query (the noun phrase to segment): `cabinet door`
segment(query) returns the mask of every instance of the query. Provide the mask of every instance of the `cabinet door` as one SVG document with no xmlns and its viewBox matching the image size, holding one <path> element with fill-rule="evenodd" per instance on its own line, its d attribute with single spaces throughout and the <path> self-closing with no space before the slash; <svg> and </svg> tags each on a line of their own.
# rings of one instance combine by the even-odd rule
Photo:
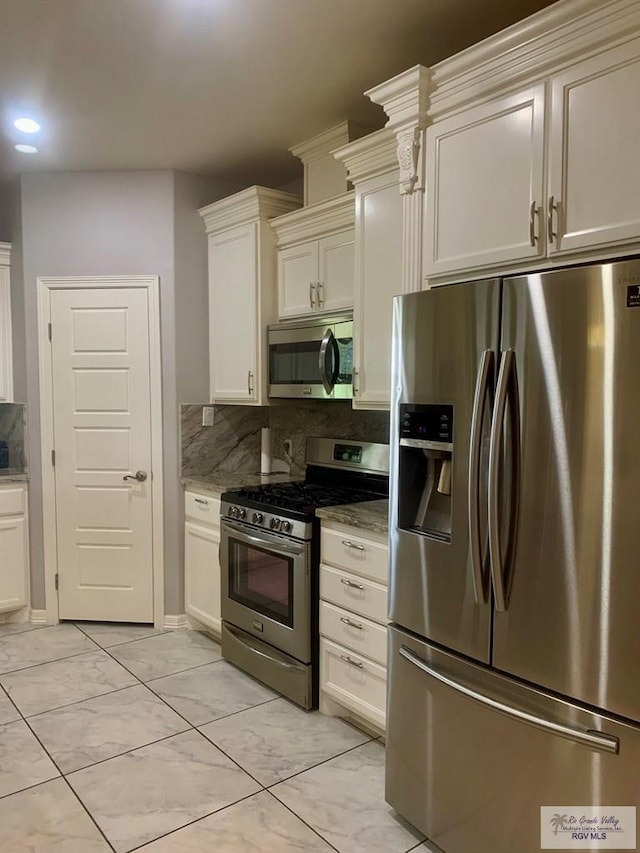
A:
<svg viewBox="0 0 640 853">
<path fill-rule="evenodd" d="M 279 302 L 279 317 L 283 318 L 308 314 L 315 310 L 317 305 L 318 255 L 318 242 L 314 241 L 282 249 L 278 253 L 278 280 Z"/>
<path fill-rule="evenodd" d="M 13 397 L 12 344 L 11 309 L 9 268 L 5 266 L 0 266 L 0 402 L 12 401 Z"/>
<path fill-rule="evenodd" d="M 353 408 L 376 409 L 388 409 L 390 398 L 391 324 L 393 296 L 400 293 L 402 260 L 402 198 L 399 191 L 397 173 L 393 172 L 364 182 L 356 191 L 356 244 L 354 314 L 355 378 Z"/>
<path fill-rule="evenodd" d="M 548 246 L 551 253 L 638 239 L 640 235 L 640 170 L 638 166 L 638 151 L 640 144 L 640 112 L 637 107 L 640 84 L 640 39 L 589 59 L 552 79 L 552 114 L 550 140 L 549 200 L 557 205 L 552 222 L 554 237 Z"/>
<path fill-rule="evenodd" d="M 251 224 L 209 236 L 209 291 L 211 396 L 213 401 L 257 402 L 259 398 L 259 384 L 257 376 L 257 343 L 259 336 L 257 325 L 257 246 L 256 225 Z"/>
<path fill-rule="evenodd" d="M 202 527 L 186 521 L 185 526 L 185 609 L 188 614 L 218 634 L 221 630 L 220 575 L 219 552 L 220 535 L 218 529 Z"/>
<path fill-rule="evenodd" d="M 544 109 L 544 84 L 526 91 L 473 108 L 431 126 L 426 133 L 427 179 L 425 237 L 425 271 L 427 275 L 460 271 L 511 261 L 541 256 L 545 248 L 538 215 L 531 212 L 541 207 L 543 189 Z"/>
<path fill-rule="evenodd" d="M 24 607 L 27 603 L 28 564 L 27 559 L 25 519 L 23 515 L 0 517 L 0 612 L 15 610 Z"/>
<path fill-rule="evenodd" d="M 317 310 L 322 311 L 338 311 L 353 308 L 354 276 L 354 254 L 355 232 L 353 228 L 343 232 L 320 239 L 318 245 L 319 280 L 318 289 Z"/>
</svg>

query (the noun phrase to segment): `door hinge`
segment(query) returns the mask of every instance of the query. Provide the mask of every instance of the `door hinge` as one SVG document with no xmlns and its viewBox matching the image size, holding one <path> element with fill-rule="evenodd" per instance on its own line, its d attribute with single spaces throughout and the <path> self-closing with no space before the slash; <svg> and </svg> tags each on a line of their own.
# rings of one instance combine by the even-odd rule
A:
<svg viewBox="0 0 640 853">
<path fill-rule="evenodd" d="M 48 323 L 48 337 L 49 341 L 52 341 L 52 324 L 50 323 Z"/>
<path fill-rule="evenodd" d="M 51 453 L 51 463 L 54 468 L 55 466 L 55 457 L 56 453 L 55 450 L 52 450 Z"/>
<path fill-rule="evenodd" d="M 57 572 L 55 575 L 55 589 L 58 590 L 59 588 L 59 575 Z"/>
</svg>

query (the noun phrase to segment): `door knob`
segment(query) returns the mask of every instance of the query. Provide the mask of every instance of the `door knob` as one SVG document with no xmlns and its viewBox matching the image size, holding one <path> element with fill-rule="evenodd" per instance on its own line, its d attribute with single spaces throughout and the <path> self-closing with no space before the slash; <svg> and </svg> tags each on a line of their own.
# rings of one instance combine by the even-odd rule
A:
<svg viewBox="0 0 640 853">
<path fill-rule="evenodd" d="M 142 470 L 138 470 L 134 475 L 125 475 L 123 478 L 124 481 L 131 480 L 135 480 L 139 482 L 145 482 L 147 479 L 147 472 Z"/>
</svg>

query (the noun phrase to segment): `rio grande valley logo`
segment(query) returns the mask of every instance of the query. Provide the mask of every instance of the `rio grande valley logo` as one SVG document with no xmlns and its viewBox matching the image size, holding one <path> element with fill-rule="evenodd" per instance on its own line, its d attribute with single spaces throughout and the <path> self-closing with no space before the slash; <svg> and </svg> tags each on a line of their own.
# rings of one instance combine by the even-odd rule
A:
<svg viewBox="0 0 640 853">
<path fill-rule="evenodd" d="M 542 806 L 541 811 L 541 849 L 596 850 L 604 849 L 627 850 L 636 850 L 636 808 L 629 806 L 582 806 L 560 807 Z"/>
</svg>

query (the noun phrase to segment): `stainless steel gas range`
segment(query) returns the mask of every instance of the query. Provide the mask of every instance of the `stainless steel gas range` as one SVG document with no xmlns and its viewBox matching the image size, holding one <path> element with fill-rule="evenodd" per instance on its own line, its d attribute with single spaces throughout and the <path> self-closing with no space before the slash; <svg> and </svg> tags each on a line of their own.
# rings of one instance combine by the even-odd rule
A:
<svg viewBox="0 0 640 853">
<path fill-rule="evenodd" d="M 307 470 L 305 481 L 244 488 L 225 492 L 221 502 L 222 656 L 308 710 L 317 705 L 319 548 L 319 523 L 315 515 L 316 508 L 379 499 L 388 495 L 388 445 L 330 439 L 308 439 L 306 453 Z"/>
</svg>

